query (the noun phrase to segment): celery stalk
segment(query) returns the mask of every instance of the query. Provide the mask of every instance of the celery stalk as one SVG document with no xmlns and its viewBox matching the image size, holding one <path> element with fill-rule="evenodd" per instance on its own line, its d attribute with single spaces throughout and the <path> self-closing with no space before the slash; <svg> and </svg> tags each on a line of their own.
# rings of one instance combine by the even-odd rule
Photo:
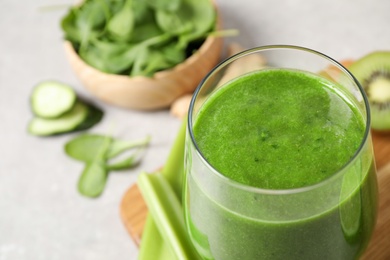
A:
<svg viewBox="0 0 390 260">
<path fill-rule="evenodd" d="M 162 174 L 170 184 L 178 199 L 180 200 L 182 191 L 182 183 L 184 171 L 184 153 L 186 129 L 186 119 L 184 119 L 170 152 L 165 165 L 163 169 Z M 177 259 L 176 255 L 172 251 L 171 247 L 167 245 L 161 234 L 149 212 L 142 236 L 142 242 L 140 246 L 139 260 L 173 260 Z"/>
<path fill-rule="evenodd" d="M 185 141 L 187 121 L 185 117 L 182 123 L 177 136 L 173 145 L 165 165 L 162 170 L 162 174 L 166 179 L 172 187 L 179 199 L 181 200 L 182 194 L 182 186 L 184 170 L 184 159 Z"/>
<path fill-rule="evenodd" d="M 161 236 L 156 226 L 152 216 L 148 213 L 142 237 L 142 242 L 140 248 L 138 259 L 141 260 L 178 260 L 172 251 L 170 247 L 166 244 L 164 240 Z"/>
<path fill-rule="evenodd" d="M 193 260 L 200 259 L 200 258 L 190 240 L 186 230 L 181 204 L 173 189 L 165 178 L 160 174 L 151 174 L 141 173 L 138 178 L 137 182 L 145 201 L 159 231 L 164 240 L 170 247 L 179 260 L 187 260 L 185 259 Z"/>
</svg>

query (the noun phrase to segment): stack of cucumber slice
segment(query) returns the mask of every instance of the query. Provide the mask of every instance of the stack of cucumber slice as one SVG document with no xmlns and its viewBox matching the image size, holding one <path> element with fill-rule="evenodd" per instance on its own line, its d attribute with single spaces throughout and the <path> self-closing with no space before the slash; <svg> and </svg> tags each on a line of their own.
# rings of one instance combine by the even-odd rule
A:
<svg viewBox="0 0 390 260">
<path fill-rule="evenodd" d="M 81 100 L 70 86 L 56 81 L 44 81 L 34 87 L 31 97 L 31 108 L 35 116 L 30 122 L 28 126 L 29 133 L 39 136 L 47 136 L 60 134 L 87 129 L 100 122 L 103 116 L 103 111 L 95 106 L 86 102 Z"/>
</svg>

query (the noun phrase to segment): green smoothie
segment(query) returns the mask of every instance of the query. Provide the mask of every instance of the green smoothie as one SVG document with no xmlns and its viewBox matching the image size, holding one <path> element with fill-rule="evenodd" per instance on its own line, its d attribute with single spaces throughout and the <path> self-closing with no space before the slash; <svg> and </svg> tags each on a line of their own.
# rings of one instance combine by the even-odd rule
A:
<svg viewBox="0 0 390 260">
<path fill-rule="evenodd" d="M 361 114 L 333 83 L 317 76 L 299 71 L 279 69 L 270 69 L 251 73 L 229 82 L 206 100 L 195 120 L 193 130 L 198 149 L 210 165 L 221 174 L 236 183 L 267 190 L 285 190 L 309 187 L 329 179 L 353 158 L 364 137 L 365 125 Z M 188 176 L 188 188 L 193 195 L 184 201 L 198 211 L 187 214 L 187 221 L 194 244 L 206 259 L 356 259 L 367 244 L 375 222 L 376 202 L 376 181 L 374 167 L 362 167 L 371 164 L 371 156 L 360 156 L 347 171 L 342 182 L 321 190 L 293 200 L 280 196 L 277 201 L 264 196 L 231 192 L 225 194 L 226 201 L 235 201 L 229 206 L 223 205 L 207 194 L 192 176 Z M 338 195 L 337 204 L 325 206 L 328 194 Z M 313 210 L 313 215 L 303 213 Z"/>
</svg>

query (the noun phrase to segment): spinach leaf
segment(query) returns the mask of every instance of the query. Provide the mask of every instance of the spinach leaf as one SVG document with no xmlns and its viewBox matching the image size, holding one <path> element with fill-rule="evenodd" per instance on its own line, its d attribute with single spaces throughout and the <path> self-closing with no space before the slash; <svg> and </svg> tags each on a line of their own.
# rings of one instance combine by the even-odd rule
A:
<svg viewBox="0 0 390 260">
<path fill-rule="evenodd" d="M 173 63 L 170 62 L 164 54 L 159 51 L 154 50 L 150 52 L 149 57 L 149 61 L 147 65 L 143 71 L 143 75 L 146 76 L 152 76 L 155 72 L 166 69 L 171 68 Z"/>
<path fill-rule="evenodd" d="M 112 139 L 108 137 L 105 137 L 102 144 L 97 150 L 94 157 L 91 161 L 87 163 L 79 179 L 78 185 L 78 189 L 81 194 L 85 196 L 92 197 L 96 197 L 100 195 L 103 191 L 105 186 L 108 174 L 105 165 L 105 160 L 106 154 L 109 148 Z"/>
<path fill-rule="evenodd" d="M 155 72 L 171 68 L 176 65 L 185 60 L 186 56 L 185 50 L 181 49 L 177 47 L 177 42 L 169 41 L 164 44 L 166 38 L 162 37 L 155 37 L 156 41 L 147 45 L 152 47 L 142 49 L 138 54 L 137 58 L 134 63 L 130 76 L 144 76 L 148 77 L 152 76 Z"/>
<path fill-rule="evenodd" d="M 145 0 L 132 0 L 132 1 L 131 5 L 134 12 L 134 17 L 136 26 L 137 25 L 141 25 L 149 22 L 154 17 L 154 13 Z"/>
<path fill-rule="evenodd" d="M 111 164 L 107 164 L 106 166 L 106 170 L 111 171 L 118 171 L 131 168 L 132 167 L 136 165 L 137 163 L 136 159 L 134 155 L 131 155 L 131 156 L 121 161 Z"/>
<path fill-rule="evenodd" d="M 191 16 L 190 20 L 192 21 L 192 29 L 183 33 L 179 36 L 179 45 L 183 48 L 188 45 L 188 43 L 197 39 L 202 38 L 206 38 L 208 32 L 210 32 L 215 24 L 216 20 L 216 13 L 214 7 L 211 5 L 209 0 L 182 0 L 184 1 L 183 5 L 188 5 L 188 9 L 182 9 L 185 10 L 191 10 L 191 13 L 187 13 L 187 16 Z"/>
<path fill-rule="evenodd" d="M 78 183 L 78 189 L 81 194 L 88 197 L 98 197 L 104 190 L 108 175 L 108 171 L 105 166 L 102 160 L 97 160 L 90 163 L 87 163 L 82 173 Z"/>
<path fill-rule="evenodd" d="M 107 158 L 112 158 L 130 149 L 132 149 L 138 147 L 144 147 L 148 145 L 151 139 L 150 136 L 148 136 L 144 138 L 139 140 L 131 141 L 126 141 L 118 139 L 116 139 L 113 141 L 107 154 Z"/>
<path fill-rule="evenodd" d="M 131 43 L 140 43 L 149 39 L 152 38 L 156 37 L 163 34 L 163 32 L 157 25 L 153 18 L 152 20 L 146 23 L 142 24 L 139 25 L 134 28 L 134 31 L 132 36 L 130 40 Z"/>
<path fill-rule="evenodd" d="M 139 147 L 133 154 L 126 158 L 122 160 L 112 163 L 110 163 L 106 164 L 106 169 L 110 171 L 117 171 L 121 170 L 128 169 L 137 165 L 141 156 L 142 152 L 143 152 L 145 147 Z"/>
<path fill-rule="evenodd" d="M 80 10 L 79 8 L 80 12 L 77 17 L 82 19 L 80 20 L 88 21 L 89 25 L 90 28 L 94 30 L 98 30 L 103 28 L 106 22 L 107 15 L 109 15 L 108 13 L 107 6 L 103 0 L 98 0 L 100 1 L 86 1 L 81 5 Z"/>
<path fill-rule="evenodd" d="M 216 14 L 214 8 L 209 0 L 181 0 L 183 1 L 177 11 L 156 10 L 156 19 L 158 24 L 164 31 L 179 35 L 183 35 L 187 41 L 203 36 L 206 32 L 210 31 L 215 21 Z"/>
<path fill-rule="evenodd" d="M 78 136 L 69 141 L 65 145 L 65 150 L 66 154 L 72 158 L 80 161 L 89 162 L 93 161 L 96 156 L 98 155 L 100 147 L 102 147 L 106 141 L 106 139 L 110 139 L 110 145 L 106 155 L 107 159 L 113 158 L 126 151 L 138 147 L 144 147 L 149 144 L 150 140 L 150 135 L 140 140 L 130 141 L 118 139 L 107 136 L 96 134 L 90 134 L 86 133 Z"/>
<path fill-rule="evenodd" d="M 162 30 L 168 33 L 175 35 L 183 34 L 183 33 L 191 31 L 193 26 L 191 18 L 190 10 L 186 11 L 188 6 L 183 3 L 183 4 L 179 11 L 175 12 L 163 10 L 156 10 L 156 19 L 157 23 Z"/>
<path fill-rule="evenodd" d="M 134 52 L 133 61 L 134 61 L 132 69 L 129 76 L 135 76 L 139 75 L 146 76 L 152 76 L 154 71 L 164 68 L 169 68 L 171 64 L 167 64 L 166 57 L 161 57 L 161 53 L 157 55 L 152 48 L 158 48 L 171 40 L 172 36 L 168 34 L 163 34 L 150 38 L 138 44 L 133 48 Z M 144 71 L 145 67 L 150 65 L 155 66 L 159 67 L 155 69 L 153 67 L 146 72 Z"/>
<path fill-rule="evenodd" d="M 119 74 L 126 70 L 127 68 L 131 67 L 137 54 L 136 44 L 132 44 L 120 43 L 105 41 L 94 39 L 88 49 L 80 51 L 80 55 L 87 63 L 96 68 L 104 72 L 109 73 Z"/>
<path fill-rule="evenodd" d="M 159 10 L 174 11 L 178 10 L 179 7 L 181 3 L 181 0 L 146 0 L 147 3 L 154 8 Z"/>
<path fill-rule="evenodd" d="M 77 15 L 77 8 L 71 8 L 68 13 L 61 21 L 61 27 L 65 33 L 65 38 L 70 41 L 75 42 L 81 42 L 81 37 L 78 29 L 75 24 L 75 22 Z"/>
<path fill-rule="evenodd" d="M 107 30 L 111 35 L 113 38 L 118 40 L 119 41 L 126 41 L 130 38 L 133 31 L 135 19 L 133 10 L 130 4 L 131 4 L 131 0 L 127 0 L 127 1 L 120 11 L 115 14 L 109 21 L 107 25 Z"/>
<path fill-rule="evenodd" d="M 186 57 L 186 55 L 185 50 L 179 47 L 177 43 L 178 42 L 171 42 L 162 48 L 161 49 L 162 54 L 165 56 L 168 61 L 175 65 L 180 63 L 184 61 Z"/>
<path fill-rule="evenodd" d="M 149 50 L 148 46 L 142 45 L 140 45 L 138 49 L 138 54 L 134 62 L 132 70 L 130 74 L 132 76 L 142 75 L 141 71 L 142 71 L 144 66 L 145 66 L 148 61 L 148 58 L 150 50 Z"/>
<path fill-rule="evenodd" d="M 94 134 L 81 134 L 65 144 L 65 150 L 66 154 L 74 159 L 81 161 L 88 162 L 92 162 L 98 155 L 100 147 L 102 147 L 108 138 L 112 141 L 111 137 L 106 137 L 102 135 Z"/>
<path fill-rule="evenodd" d="M 213 27 L 215 20 L 215 11 L 210 0 L 85 0 L 81 5 L 70 9 L 61 22 L 61 26 L 65 33 L 65 38 L 70 40 L 81 58 L 91 66 L 101 71 L 112 74 L 152 76 L 156 71 L 168 69 L 183 61 L 193 49 L 191 43 L 196 40 L 204 39 Z"/>
<path fill-rule="evenodd" d="M 69 12 L 61 21 L 61 26 L 65 33 L 65 38 L 73 42 L 73 44 L 81 44 L 86 45 L 92 35 L 96 35 L 98 33 L 95 30 L 101 29 L 104 25 L 106 18 L 106 12 L 107 10 L 105 6 L 98 2 L 87 1 L 79 7 L 74 7 L 70 8 Z"/>
<path fill-rule="evenodd" d="M 75 22 L 75 26 L 79 29 L 80 43 L 80 49 L 86 48 L 90 39 L 99 36 L 99 29 L 104 25 L 105 19 L 104 9 L 102 7 L 98 2 L 94 1 L 86 1 L 76 12 L 77 16 Z"/>
<path fill-rule="evenodd" d="M 95 134 L 82 134 L 67 142 L 65 146 L 65 151 L 67 155 L 74 159 L 85 162 L 85 167 L 78 181 L 78 190 L 82 195 L 90 197 L 97 197 L 103 192 L 108 175 L 110 170 L 122 170 L 134 167 L 138 163 L 142 153 L 150 140 L 149 136 L 140 140 L 130 141 L 126 141 L 103 135 Z M 131 155 L 124 159 L 112 163 L 107 160 L 114 158 L 124 152 L 135 148 L 135 150 Z"/>
</svg>

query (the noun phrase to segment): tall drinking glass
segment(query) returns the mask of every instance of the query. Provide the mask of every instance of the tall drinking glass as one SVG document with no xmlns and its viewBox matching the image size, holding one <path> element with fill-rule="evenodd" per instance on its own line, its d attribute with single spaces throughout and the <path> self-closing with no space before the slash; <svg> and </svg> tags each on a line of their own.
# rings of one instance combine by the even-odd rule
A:
<svg viewBox="0 0 390 260">
<path fill-rule="evenodd" d="M 244 51 L 222 62 L 207 75 L 195 92 L 190 105 L 186 141 L 184 209 L 188 231 L 193 244 L 203 259 L 231 260 L 276 259 L 332 259 L 357 259 L 367 246 L 376 221 L 377 203 L 377 183 L 370 131 L 370 114 L 367 98 L 358 82 L 348 70 L 331 58 L 317 51 L 295 46 L 265 46 Z"/>
</svg>

